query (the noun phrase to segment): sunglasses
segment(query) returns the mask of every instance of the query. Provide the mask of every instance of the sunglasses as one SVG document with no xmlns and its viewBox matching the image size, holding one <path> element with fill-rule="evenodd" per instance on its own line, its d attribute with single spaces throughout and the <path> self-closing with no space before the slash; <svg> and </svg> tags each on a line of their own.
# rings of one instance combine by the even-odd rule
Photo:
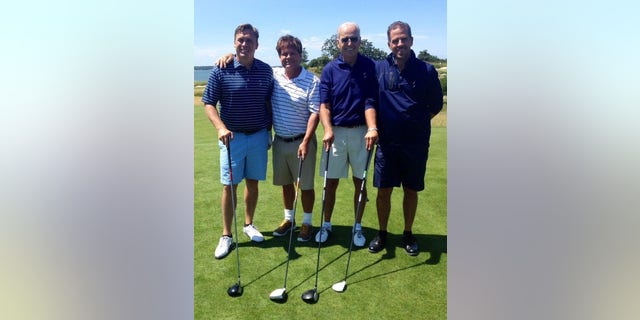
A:
<svg viewBox="0 0 640 320">
<path fill-rule="evenodd" d="M 347 42 L 348 44 L 349 40 L 353 43 L 357 42 L 359 39 L 359 37 L 355 36 L 351 37 L 345 37 L 340 39 L 341 42 L 346 44 Z"/>
</svg>

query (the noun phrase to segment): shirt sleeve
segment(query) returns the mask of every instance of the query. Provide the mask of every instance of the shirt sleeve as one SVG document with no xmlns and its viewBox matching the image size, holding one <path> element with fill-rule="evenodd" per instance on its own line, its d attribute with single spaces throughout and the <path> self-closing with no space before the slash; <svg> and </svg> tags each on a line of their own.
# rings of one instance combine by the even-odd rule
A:
<svg viewBox="0 0 640 320">
<path fill-rule="evenodd" d="M 321 75 L 320 82 L 320 103 L 330 103 L 332 94 L 331 90 L 331 86 L 332 80 L 331 73 L 329 70 L 331 67 L 331 62 L 323 68 Z"/>
<path fill-rule="evenodd" d="M 216 66 L 214 66 L 209 77 L 208 82 L 203 93 L 202 99 L 202 103 L 211 105 L 216 106 L 220 99 L 222 83 L 221 82 L 221 70 Z"/>
<path fill-rule="evenodd" d="M 309 97 L 308 105 L 309 109 L 308 107 L 309 112 L 317 114 L 318 112 L 319 114 L 320 102 L 320 81 L 316 76 L 312 76 L 312 80 L 308 97 Z"/>
<path fill-rule="evenodd" d="M 366 89 L 365 110 L 371 109 L 372 108 L 377 109 L 378 103 L 378 82 L 376 74 L 376 62 L 371 60 L 369 71 L 368 72 L 373 76 L 367 77 Z"/>
<path fill-rule="evenodd" d="M 427 64 L 428 76 L 428 85 L 427 87 L 428 91 L 427 96 L 430 114 L 435 115 L 441 111 L 443 107 L 443 95 L 440 81 L 438 75 L 437 71 L 433 65 Z"/>
</svg>

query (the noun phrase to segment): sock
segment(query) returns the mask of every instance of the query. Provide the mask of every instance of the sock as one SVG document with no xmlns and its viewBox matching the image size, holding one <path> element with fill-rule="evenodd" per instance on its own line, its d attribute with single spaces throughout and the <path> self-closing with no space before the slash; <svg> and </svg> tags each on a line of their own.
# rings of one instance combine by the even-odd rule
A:
<svg viewBox="0 0 640 320">
<path fill-rule="evenodd" d="M 361 223 L 356 223 L 355 226 L 355 230 L 362 230 L 362 228 Z"/>
<path fill-rule="evenodd" d="M 305 212 L 303 216 L 303 224 L 313 225 L 312 224 L 312 213 L 307 213 Z"/>
<path fill-rule="evenodd" d="M 293 221 L 293 210 L 285 209 L 284 210 L 284 219 L 291 221 Z"/>
<path fill-rule="evenodd" d="M 221 235 L 224 237 L 225 236 L 232 238 L 232 234 L 231 233 L 228 235 L 224 235 L 226 234 Z"/>
<path fill-rule="evenodd" d="M 387 235 L 387 231 L 385 230 L 380 230 L 378 233 L 379 238 L 384 241 L 385 240 L 386 240 Z"/>
<path fill-rule="evenodd" d="M 412 235 L 412 231 L 406 231 L 406 229 L 403 233 L 403 237 L 411 237 Z"/>
<path fill-rule="evenodd" d="M 324 229 L 331 230 L 331 222 L 324 221 L 322 226 Z"/>
</svg>

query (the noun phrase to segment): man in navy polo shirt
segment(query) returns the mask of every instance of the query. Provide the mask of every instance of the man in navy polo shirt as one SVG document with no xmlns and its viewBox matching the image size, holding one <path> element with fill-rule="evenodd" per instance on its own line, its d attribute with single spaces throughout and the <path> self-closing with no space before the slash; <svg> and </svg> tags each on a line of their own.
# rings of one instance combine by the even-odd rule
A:
<svg viewBox="0 0 640 320">
<path fill-rule="evenodd" d="M 375 72 L 375 63 L 369 58 L 359 53 L 361 43 L 360 30 L 356 23 L 346 22 L 338 27 L 337 45 L 340 50 L 340 55 L 324 67 L 321 75 L 320 94 L 321 100 L 320 119 L 324 128 L 323 146 L 325 151 L 331 146 L 330 158 L 326 184 L 324 221 L 315 238 L 317 242 L 322 243 L 326 241 L 331 232 L 331 218 L 335 203 L 335 197 L 340 178 L 347 178 L 350 165 L 354 187 L 354 212 L 357 207 L 358 197 L 363 180 L 368 150 L 372 149 L 377 139 L 376 114 L 377 82 Z M 353 232 L 353 241 L 356 246 L 364 246 L 366 241 L 362 231 L 361 221 L 365 206 L 363 202 L 357 214 Z M 362 199 L 367 199 L 365 187 Z M 326 165 L 320 164 L 321 172 Z"/>
<path fill-rule="evenodd" d="M 418 198 L 418 191 L 424 190 L 424 182 L 431 129 L 430 121 L 443 108 L 443 95 L 437 72 L 432 65 L 416 58 L 411 48 L 413 41 L 410 27 L 406 22 L 396 21 L 389 26 L 387 31 L 389 47 L 392 51 L 385 60 L 378 62 L 376 66 L 380 91 L 378 115 L 379 140 L 375 160 L 375 168 L 373 185 L 379 189 L 376 200 L 379 226 L 379 233 L 369 245 L 369 252 L 376 253 L 383 249 L 386 243 L 387 227 L 391 206 L 390 201 L 393 188 L 402 186 L 404 194 L 403 202 L 404 220 L 403 246 L 407 254 L 414 256 L 419 254 L 416 238 L 412 235 L 412 227 L 416 213 Z"/>
<path fill-rule="evenodd" d="M 269 130 L 272 123 L 269 103 L 273 88 L 273 72 L 271 66 L 253 57 L 258 46 L 259 31 L 250 24 L 244 24 L 237 27 L 234 34 L 234 46 L 236 53 L 233 64 L 223 68 L 214 66 L 202 99 L 205 105 L 205 112 L 218 133 L 220 153 L 220 174 L 223 187 L 222 197 L 223 233 L 216 248 L 214 256 L 218 259 L 224 258 L 230 251 L 233 242 L 231 230 L 234 209 L 231 203 L 231 192 L 236 193 L 237 185 L 245 178 L 245 217 L 244 232 L 252 241 L 260 242 L 265 239 L 253 224 L 254 215 L 258 197 L 258 180 L 266 180 L 266 173 L 270 140 Z M 230 181 L 227 143 L 230 146 L 234 181 Z M 220 101 L 220 111 L 215 107 Z"/>
</svg>

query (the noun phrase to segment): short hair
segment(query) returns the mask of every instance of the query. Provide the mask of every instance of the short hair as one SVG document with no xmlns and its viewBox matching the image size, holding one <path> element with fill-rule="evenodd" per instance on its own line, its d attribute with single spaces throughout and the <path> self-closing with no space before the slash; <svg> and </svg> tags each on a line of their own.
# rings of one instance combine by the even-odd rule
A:
<svg viewBox="0 0 640 320">
<path fill-rule="evenodd" d="M 243 31 L 247 31 L 247 30 L 254 34 L 257 40 L 259 37 L 259 33 L 257 29 L 250 24 L 248 23 L 247 23 L 239 25 L 235 30 L 234 35 L 234 41 L 236 35 L 243 32 Z"/>
<path fill-rule="evenodd" d="M 392 23 L 389 26 L 387 31 L 388 41 L 390 41 L 390 32 L 395 29 L 400 28 L 401 28 L 407 31 L 408 33 L 409 38 L 412 38 L 411 28 L 408 23 L 401 21 L 396 21 Z"/>
<path fill-rule="evenodd" d="M 301 55 L 303 50 L 301 42 L 298 38 L 291 35 L 284 35 L 279 38 L 277 42 L 276 49 L 279 55 L 280 55 L 282 50 L 288 47 L 292 47 L 295 48 Z"/>
<path fill-rule="evenodd" d="M 343 22 L 338 28 L 337 33 L 337 37 L 341 36 L 340 35 L 340 29 L 342 29 L 344 27 L 350 26 L 354 26 L 357 34 L 358 34 L 358 37 L 360 37 L 360 30 L 359 25 L 353 22 Z"/>
</svg>

